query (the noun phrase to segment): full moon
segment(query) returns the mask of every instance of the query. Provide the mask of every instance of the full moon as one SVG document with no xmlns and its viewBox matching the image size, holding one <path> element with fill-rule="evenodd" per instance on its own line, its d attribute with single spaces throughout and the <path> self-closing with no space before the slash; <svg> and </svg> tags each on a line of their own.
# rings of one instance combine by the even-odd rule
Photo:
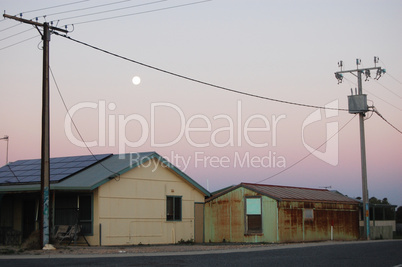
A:
<svg viewBox="0 0 402 267">
<path fill-rule="evenodd" d="M 134 76 L 132 79 L 132 83 L 135 85 L 139 85 L 141 82 L 141 78 L 138 76 Z"/>
</svg>

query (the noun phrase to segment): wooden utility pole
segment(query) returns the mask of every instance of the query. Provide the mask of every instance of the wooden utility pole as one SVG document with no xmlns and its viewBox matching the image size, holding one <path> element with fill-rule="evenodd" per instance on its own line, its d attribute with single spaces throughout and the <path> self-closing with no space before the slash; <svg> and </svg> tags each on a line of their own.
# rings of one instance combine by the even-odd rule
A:
<svg viewBox="0 0 402 267">
<path fill-rule="evenodd" d="M 49 238 L 50 234 L 49 227 L 49 202 L 50 180 L 50 140 L 49 121 L 50 115 L 49 108 L 50 110 L 49 91 L 49 44 L 51 31 L 58 31 L 66 33 L 69 31 L 51 26 L 47 23 L 40 23 L 9 15 L 3 13 L 3 17 L 15 20 L 24 23 L 34 25 L 38 30 L 42 36 L 43 44 L 43 61 L 42 94 L 42 127 L 41 150 L 41 218 L 39 226 L 40 230 L 40 243 L 42 247 L 49 243 Z M 43 29 L 42 34 L 39 30 L 38 27 Z"/>
</svg>

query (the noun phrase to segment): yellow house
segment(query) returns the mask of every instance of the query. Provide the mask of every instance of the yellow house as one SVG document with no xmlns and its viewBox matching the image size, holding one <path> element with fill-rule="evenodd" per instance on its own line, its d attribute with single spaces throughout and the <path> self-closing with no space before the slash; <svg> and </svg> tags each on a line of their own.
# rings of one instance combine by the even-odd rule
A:
<svg viewBox="0 0 402 267">
<path fill-rule="evenodd" d="M 50 162 L 50 222 L 52 235 L 55 236 L 59 227 L 78 225 L 82 231 L 75 237 L 84 237 L 90 245 L 166 244 L 192 240 L 203 243 L 203 204 L 206 197 L 210 196 L 209 192 L 158 154 L 153 152 L 114 155 L 105 155 L 52 158 Z M 40 193 L 40 160 L 23 160 L 14 162 L 0 168 L 0 227 L 4 233 L 9 233 L 20 242 L 39 227 L 38 216 Z"/>
</svg>

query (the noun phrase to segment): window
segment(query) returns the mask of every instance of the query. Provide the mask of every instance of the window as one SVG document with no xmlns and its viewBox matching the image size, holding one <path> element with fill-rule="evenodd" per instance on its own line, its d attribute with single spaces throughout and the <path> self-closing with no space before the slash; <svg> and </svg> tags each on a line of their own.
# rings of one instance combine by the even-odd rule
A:
<svg viewBox="0 0 402 267">
<path fill-rule="evenodd" d="M 261 199 L 262 198 L 259 197 L 255 198 L 246 198 L 246 233 L 258 233 L 262 232 L 262 216 L 261 203 Z"/>
<path fill-rule="evenodd" d="M 180 196 L 167 196 L 167 203 L 166 220 L 169 221 L 181 221 L 182 217 L 182 197 Z"/>
<path fill-rule="evenodd" d="M 304 209 L 304 219 L 307 220 L 313 220 L 314 218 L 314 214 L 313 209 Z"/>
<path fill-rule="evenodd" d="M 82 232 L 88 234 L 92 234 L 92 196 L 90 195 L 83 195 L 79 196 L 79 215 L 80 225 L 82 225 Z"/>
<path fill-rule="evenodd" d="M 66 194 L 56 194 L 55 207 L 55 225 L 70 225 L 78 224 L 82 226 L 82 233 L 87 234 L 93 234 L 93 225 L 92 202 L 92 195 L 84 194 L 86 195 Z"/>
</svg>

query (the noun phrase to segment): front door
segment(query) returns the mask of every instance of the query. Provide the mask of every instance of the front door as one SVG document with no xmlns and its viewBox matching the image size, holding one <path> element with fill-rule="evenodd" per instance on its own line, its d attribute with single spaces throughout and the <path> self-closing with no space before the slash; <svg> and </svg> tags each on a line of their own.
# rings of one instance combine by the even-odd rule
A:
<svg viewBox="0 0 402 267">
<path fill-rule="evenodd" d="M 195 203 L 195 212 L 194 210 L 195 217 L 194 221 L 195 233 L 194 241 L 197 243 L 203 243 L 204 241 L 204 203 Z"/>
</svg>

